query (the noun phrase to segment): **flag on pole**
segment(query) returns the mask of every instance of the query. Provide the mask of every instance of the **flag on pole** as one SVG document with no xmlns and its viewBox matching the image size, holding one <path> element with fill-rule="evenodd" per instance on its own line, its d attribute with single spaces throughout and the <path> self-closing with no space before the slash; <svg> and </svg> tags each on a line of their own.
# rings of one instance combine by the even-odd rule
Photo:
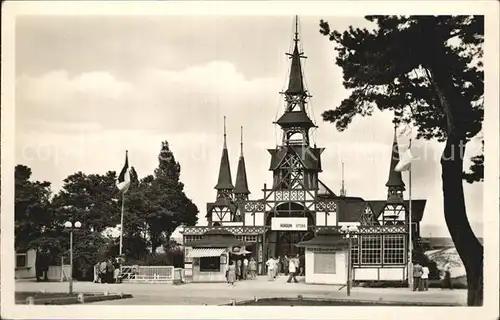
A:
<svg viewBox="0 0 500 320">
<path fill-rule="evenodd" d="M 409 171 L 411 167 L 411 164 L 414 159 L 411 152 L 411 148 L 408 148 L 405 152 L 401 157 L 400 161 L 398 163 L 395 168 L 395 171 L 400 172 L 405 171 Z"/>
<path fill-rule="evenodd" d="M 126 151 L 126 155 L 124 167 L 122 169 L 119 175 L 117 182 L 117 186 L 120 191 L 121 192 L 125 193 L 128 189 L 131 181 L 130 172 L 128 161 L 128 151 Z"/>
</svg>

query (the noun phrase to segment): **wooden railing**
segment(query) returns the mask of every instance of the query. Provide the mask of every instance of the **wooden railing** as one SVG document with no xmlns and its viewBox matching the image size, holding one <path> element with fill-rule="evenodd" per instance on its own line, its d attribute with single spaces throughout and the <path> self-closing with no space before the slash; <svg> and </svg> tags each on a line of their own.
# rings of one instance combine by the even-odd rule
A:
<svg viewBox="0 0 500 320">
<path fill-rule="evenodd" d="M 171 283 L 176 279 L 183 280 L 183 275 L 182 271 L 176 271 L 177 269 L 172 266 L 139 266 L 120 266 L 120 277 L 122 282 L 131 283 Z"/>
</svg>

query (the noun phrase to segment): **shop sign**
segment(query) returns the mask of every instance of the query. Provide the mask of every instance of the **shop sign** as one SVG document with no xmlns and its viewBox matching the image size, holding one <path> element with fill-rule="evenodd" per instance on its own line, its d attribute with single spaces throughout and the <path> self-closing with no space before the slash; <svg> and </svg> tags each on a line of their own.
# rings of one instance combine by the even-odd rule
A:
<svg viewBox="0 0 500 320">
<path fill-rule="evenodd" d="M 274 231 L 307 231 L 308 226 L 307 224 L 308 222 L 306 217 L 273 217 L 271 221 L 271 229 Z"/>
</svg>

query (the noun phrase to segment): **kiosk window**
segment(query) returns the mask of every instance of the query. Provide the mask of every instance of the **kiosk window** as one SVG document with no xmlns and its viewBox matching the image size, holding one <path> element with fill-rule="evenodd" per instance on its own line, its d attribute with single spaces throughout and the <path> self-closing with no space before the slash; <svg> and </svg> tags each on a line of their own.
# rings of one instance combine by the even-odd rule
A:
<svg viewBox="0 0 500 320">
<path fill-rule="evenodd" d="M 218 257 L 201 257 L 200 260 L 200 271 L 203 272 L 219 272 L 220 270 L 220 264 L 221 260 L 220 256 L 216 256 Z"/>
<path fill-rule="evenodd" d="M 314 273 L 317 274 L 335 274 L 336 272 L 336 253 L 334 252 L 314 252 Z"/>
</svg>

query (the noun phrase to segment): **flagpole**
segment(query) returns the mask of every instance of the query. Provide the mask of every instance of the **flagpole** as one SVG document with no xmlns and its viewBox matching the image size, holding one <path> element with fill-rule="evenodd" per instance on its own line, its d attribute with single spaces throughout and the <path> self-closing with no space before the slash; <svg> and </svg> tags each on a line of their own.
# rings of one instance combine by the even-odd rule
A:
<svg viewBox="0 0 500 320">
<path fill-rule="evenodd" d="M 408 280 L 410 290 L 413 290 L 413 258 L 412 260 L 413 254 L 412 256 L 413 251 L 412 230 L 412 164 L 410 161 L 409 172 L 409 252 L 408 271 L 409 277 L 408 275 L 409 282 Z M 409 149 L 411 149 L 411 138 L 410 136 L 409 145 Z"/>
<path fill-rule="evenodd" d="M 125 192 L 122 192 L 121 212 L 120 229 L 120 240 L 119 251 L 119 255 L 122 256 L 123 250 L 123 235 L 124 211 L 124 204 L 125 196 L 124 198 Z"/>
</svg>

